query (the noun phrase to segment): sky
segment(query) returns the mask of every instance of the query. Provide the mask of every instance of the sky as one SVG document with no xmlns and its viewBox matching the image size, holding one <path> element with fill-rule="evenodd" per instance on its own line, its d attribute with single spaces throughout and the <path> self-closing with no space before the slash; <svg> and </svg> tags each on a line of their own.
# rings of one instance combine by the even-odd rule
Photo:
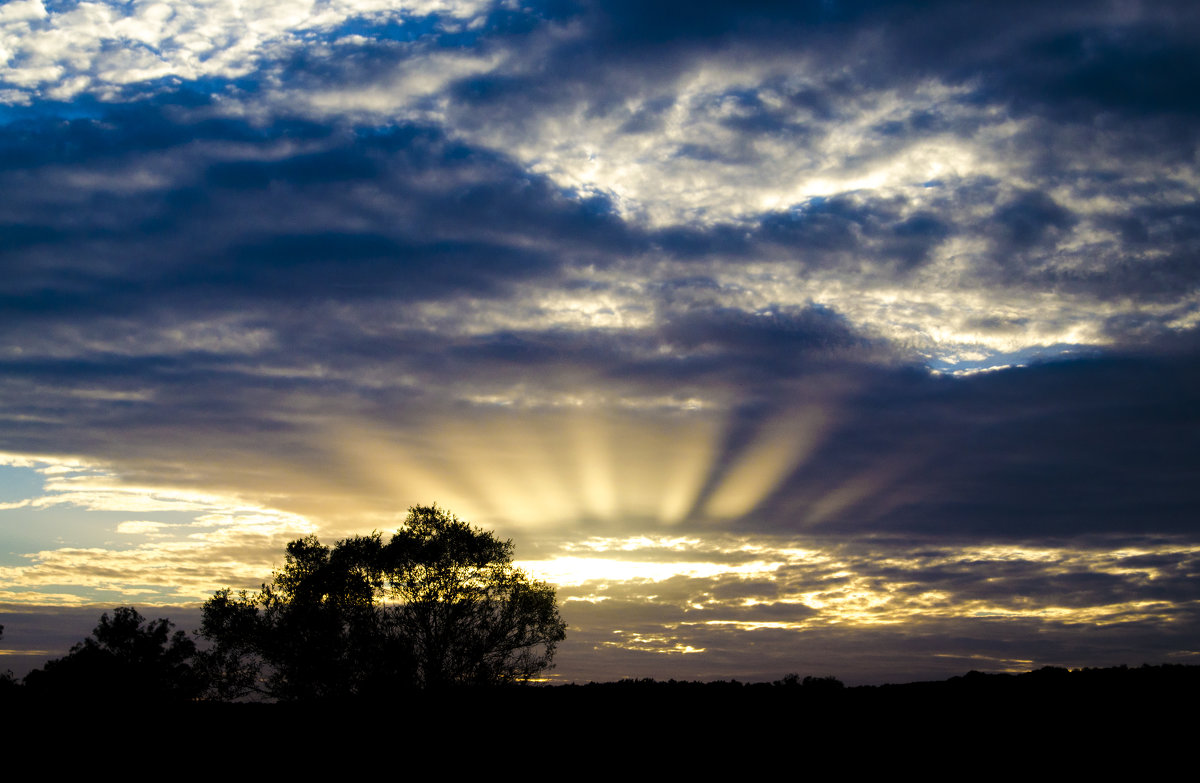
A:
<svg viewBox="0 0 1200 783">
<path fill-rule="evenodd" d="M 655 0 L 196 0 L 192 3 L 14 0 L 0 4 L 0 625 L 0 668 L 22 673 L 81 639 L 105 609 L 126 604 L 194 630 L 200 604 L 220 587 L 254 588 L 270 577 L 288 541 L 313 532 L 325 541 L 399 526 L 409 506 L 434 503 L 515 543 L 521 567 L 556 586 L 568 633 L 551 676 L 559 682 L 625 678 L 774 680 L 791 671 L 869 684 L 1041 667 L 1200 662 L 1200 7 L 1191 2 L 659 2 Z"/>
</svg>

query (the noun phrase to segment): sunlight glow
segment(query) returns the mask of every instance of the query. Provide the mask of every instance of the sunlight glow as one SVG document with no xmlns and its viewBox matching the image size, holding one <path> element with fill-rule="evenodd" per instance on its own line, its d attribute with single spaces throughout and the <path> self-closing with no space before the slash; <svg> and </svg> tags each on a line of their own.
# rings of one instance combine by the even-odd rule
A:
<svg viewBox="0 0 1200 783">
<path fill-rule="evenodd" d="M 686 520 L 716 468 L 723 413 L 715 410 L 685 409 L 652 418 L 618 408 L 522 409 L 519 416 L 504 406 L 490 405 L 470 420 L 453 416 L 431 421 L 402 445 L 353 422 L 338 422 L 330 428 L 329 440 L 351 473 L 374 490 L 400 497 L 431 497 L 465 517 L 481 521 L 537 527 L 572 520 L 654 520 L 667 526 Z M 748 445 L 737 467 L 722 479 L 715 500 L 708 503 L 729 518 L 754 507 L 811 449 L 823 427 L 823 415 L 814 408 L 772 423 L 760 432 L 761 443 Z"/>
<path fill-rule="evenodd" d="M 537 578 L 562 586 L 629 581 L 657 582 L 680 576 L 699 578 L 734 575 L 743 576 L 759 576 L 771 573 L 776 567 L 764 561 L 755 561 L 734 566 L 724 563 L 696 561 L 676 562 L 662 562 L 627 560 L 609 558 L 564 556 L 546 560 L 522 561 L 519 565 Z"/>
<path fill-rule="evenodd" d="M 626 635 L 621 631 L 613 631 L 620 636 L 619 640 L 605 643 L 605 646 L 618 647 L 622 649 L 668 655 L 702 653 L 707 648 L 701 647 L 694 647 L 688 644 L 681 643 L 668 635 L 639 634 L 635 633 Z"/>
<path fill-rule="evenodd" d="M 814 450 L 829 424 L 828 414 L 814 405 L 770 422 L 760 429 L 758 438 L 746 448 L 733 468 L 726 474 L 717 490 L 708 500 L 705 510 L 708 515 L 722 518 L 739 517 L 753 510 L 778 484 L 792 470 Z"/>
</svg>

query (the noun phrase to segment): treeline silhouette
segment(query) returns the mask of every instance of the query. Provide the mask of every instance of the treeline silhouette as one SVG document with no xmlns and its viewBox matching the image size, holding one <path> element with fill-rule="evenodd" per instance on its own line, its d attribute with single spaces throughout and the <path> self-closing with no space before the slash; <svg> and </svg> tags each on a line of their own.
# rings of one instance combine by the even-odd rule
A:
<svg viewBox="0 0 1200 783">
<path fill-rule="evenodd" d="M 1102 700 L 1108 704 L 1183 698 L 1183 694 L 1200 694 L 1200 665 L 1169 664 L 1076 669 L 1048 666 L 1023 673 L 988 673 L 973 671 L 944 680 L 878 685 L 847 686 L 836 677 L 790 674 L 771 682 L 660 680 L 648 678 L 586 683 L 545 684 L 504 691 L 509 696 L 559 702 L 648 702 L 685 704 L 702 699 L 710 704 L 784 700 L 860 706 L 893 703 L 944 703 L 986 700 L 996 707 L 1048 700 L 1066 700 L 1076 706 Z M 8 673 L 0 679 L 0 694 L 9 699 L 40 699 L 139 702 L 231 702 L 212 682 L 210 654 L 167 619 L 146 620 L 134 607 L 119 607 L 102 615 L 92 635 L 72 647 L 69 654 L 29 673 L 21 682 Z M 460 696 L 517 682 L 497 679 L 446 685 Z M 373 693 L 336 693 L 341 700 L 372 699 Z M 328 701 L 327 694 L 309 690 L 299 701 Z M 441 689 L 436 698 L 444 698 L 447 689 Z"/>
<path fill-rule="evenodd" d="M 402 527 L 386 543 L 380 534 L 345 538 L 330 548 L 311 535 L 288 544 L 284 566 L 255 594 L 219 589 L 204 606 L 198 643 L 166 619 L 148 621 L 134 607 L 119 607 L 103 614 L 92 635 L 75 645 L 67 655 L 27 674 L 21 693 L 31 698 L 111 703 L 263 700 L 303 702 L 393 698 L 403 692 L 513 684 L 529 681 L 548 669 L 565 631 L 552 586 L 529 578 L 513 564 L 513 545 L 435 506 L 412 506 Z M 11 677 L 2 680 L 7 692 L 17 685 Z"/>
<path fill-rule="evenodd" d="M 144 716 L 172 713 L 175 726 L 197 727 L 213 720 L 249 720 L 283 734 L 301 727 L 340 731 L 366 715 L 386 714 L 392 726 L 419 738 L 438 727 L 459 726 L 467 717 L 496 736 L 519 737 L 532 724 L 551 734 L 626 731 L 655 735 L 667 724 L 676 734 L 700 737 L 714 729 L 741 736 L 790 732 L 827 736 L 842 731 L 898 731 L 916 734 L 931 726 L 959 735 L 1020 725 L 1051 733 L 1067 726 L 1153 727 L 1200 694 L 1200 666 L 1174 664 L 1075 669 L 1047 667 L 1020 674 L 970 672 L 944 681 L 848 687 L 834 676 L 789 674 L 774 682 L 625 680 L 602 683 L 537 685 L 565 634 L 552 587 L 529 579 L 512 565 L 512 546 L 434 506 L 412 508 L 404 526 L 386 543 L 379 534 L 346 538 L 329 548 L 310 536 L 289 544 L 284 565 L 256 594 L 219 589 L 205 606 L 199 637 L 193 638 L 164 618 L 148 620 L 131 606 L 104 612 L 91 635 L 22 680 L 0 674 L 1 715 L 32 714 L 43 707 L 56 716 L 64 704 L 84 707 L 77 715 L 132 705 Z"/>
<path fill-rule="evenodd" d="M 1020 674 L 970 672 L 941 681 L 848 687 L 835 677 L 791 674 L 772 682 L 629 679 L 581 684 L 461 683 L 281 699 L 225 699 L 208 683 L 202 648 L 164 619 L 148 621 L 126 606 L 103 616 L 92 636 L 76 645 L 70 653 L 23 678 L 0 678 L 0 717 L 13 747 L 43 739 L 45 729 L 71 715 L 97 751 L 124 742 L 134 731 L 144 744 L 186 753 L 185 738 L 210 736 L 216 726 L 247 726 L 260 746 L 288 747 L 302 737 L 319 736 L 330 746 L 351 747 L 376 731 L 460 764 L 488 758 L 523 758 L 520 749 L 557 748 L 563 762 L 675 765 L 705 771 L 710 756 L 759 768 L 791 747 L 826 756 L 825 764 L 881 767 L 896 760 L 920 758 L 931 764 L 1022 763 L 1033 760 L 1065 774 L 1077 771 L 1079 749 L 1113 748 L 1190 748 L 1194 729 L 1188 708 L 1200 694 L 1200 667 L 1174 664 L 1074 669 L 1047 667 Z M 302 755 L 292 755 L 281 763 L 302 772 Z M 992 749 L 985 763 L 969 758 L 981 748 Z"/>
</svg>

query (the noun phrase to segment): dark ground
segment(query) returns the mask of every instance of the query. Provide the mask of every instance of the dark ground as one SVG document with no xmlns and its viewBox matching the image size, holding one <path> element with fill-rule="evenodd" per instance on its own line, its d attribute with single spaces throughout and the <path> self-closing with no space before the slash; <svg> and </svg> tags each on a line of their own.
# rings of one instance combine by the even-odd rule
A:
<svg viewBox="0 0 1200 783">
<path fill-rule="evenodd" d="M 410 764 L 413 759 L 434 756 L 454 770 L 536 766 L 519 776 L 555 777 L 595 766 L 614 770 L 629 764 L 702 770 L 709 765 L 785 765 L 789 770 L 820 758 L 820 764 L 873 769 L 969 764 L 977 772 L 993 767 L 1014 771 L 1023 764 L 1074 776 L 1085 768 L 1099 772 L 1111 765 L 1141 774 L 1195 754 L 1200 666 L 1165 666 L 1074 670 L 1048 668 L 1020 675 L 970 673 L 946 681 L 846 688 L 829 679 L 783 684 L 704 683 L 644 680 L 597 684 L 412 693 L 387 700 L 304 704 L 228 704 L 201 702 L 178 704 L 101 704 L 69 699 L 35 703 L 15 687 L 2 701 L 5 744 L 16 749 L 56 739 L 69 748 L 90 748 L 92 753 L 135 748 L 155 756 L 229 761 L 265 770 L 277 765 L 301 771 L 309 765 Z M 559 772 L 539 767 L 553 758 Z"/>
</svg>

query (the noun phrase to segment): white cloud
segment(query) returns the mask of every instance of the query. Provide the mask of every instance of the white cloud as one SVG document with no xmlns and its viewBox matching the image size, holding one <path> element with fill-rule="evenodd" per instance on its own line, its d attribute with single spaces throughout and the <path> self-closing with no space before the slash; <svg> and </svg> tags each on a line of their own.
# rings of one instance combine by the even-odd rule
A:
<svg viewBox="0 0 1200 783">
<path fill-rule="evenodd" d="M 0 24 L 19 22 L 26 22 L 46 17 L 47 13 L 41 0 L 14 0 L 0 7 Z"/>
<path fill-rule="evenodd" d="M 127 3 L 102 0 L 69 4 L 50 12 L 39 1 L 31 0 L 0 6 L 0 79 L 19 89 L 8 102 L 20 102 L 21 91 L 65 101 L 86 90 L 111 98 L 117 88 L 133 83 L 170 77 L 191 80 L 208 77 L 233 78 L 246 74 L 290 48 L 307 45 L 314 34 L 331 32 L 346 22 L 362 18 L 372 19 L 418 17 L 436 13 L 449 19 L 471 19 L 490 4 L 489 0 L 418 0 L 398 4 L 395 0 L 240 0 L 196 0 L 186 3 L 168 3 L 143 0 Z"/>
<path fill-rule="evenodd" d="M 315 531 L 315 525 L 304 516 L 251 503 L 229 495 L 163 486 L 151 487 L 127 484 L 106 468 L 73 459 L 53 461 L 24 455 L 1 455 L 0 464 L 35 468 L 46 477 L 40 496 L 0 506 L 0 511 L 22 508 L 43 513 L 49 510 L 61 519 L 84 512 L 131 512 L 150 517 L 162 514 L 162 518 L 127 519 L 117 523 L 112 531 L 119 536 L 142 536 L 148 540 L 132 547 L 110 541 L 101 546 L 81 546 L 60 536 L 59 545 L 24 555 L 30 564 L 0 567 L 0 598 L 22 603 L 82 604 L 94 601 L 106 594 L 137 595 L 142 602 L 155 603 L 204 600 L 217 588 L 229 585 L 250 587 L 260 582 L 278 560 L 287 541 Z M 97 524 L 89 517 L 89 529 Z"/>
<path fill-rule="evenodd" d="M 1160 618 L 1175 610 L 1143 590 L 1157 580 L 1167 580 L 1199 551 L 1197 547 L 1170 541 L 1114 550 L 1001 545 L 948 549 L 863 548 L 828 546 L 828 542 L 710 534 L 703 540 L 638 536 L 627 538 L 595 538 L 564 546 L 562 555 L 521 563 L 532 573 L 557 583 L 570 605 L 636 604 L 643 608 L 624 622 L 626 632 L 655 615 L 668 643 L 703 646 L 699 632 L 715 626 L 799 631 L 817 627 L 863 627 L 988 618 L 1101 625 Z M 1092 586 L 1090 592 L 1066 594 L 1057 583 L 1080 578 Z"/>
</svg>

